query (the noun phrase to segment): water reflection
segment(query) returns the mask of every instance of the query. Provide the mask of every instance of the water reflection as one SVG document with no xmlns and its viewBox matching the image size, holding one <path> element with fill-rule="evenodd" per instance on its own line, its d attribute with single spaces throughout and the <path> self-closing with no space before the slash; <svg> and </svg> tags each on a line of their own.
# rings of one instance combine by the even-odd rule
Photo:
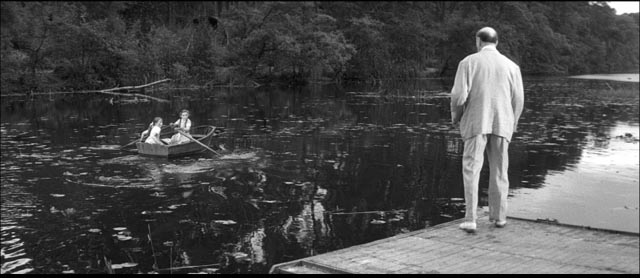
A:
<svg viewBox="0 0 640 278">
<path fill-rule="evenodd" d="M 29 195 L 22 191 L 20 187 L 16 186 L 5 186 L 5 176 L 3 178 L 2 197 L 2 220 L 0 221 L 1 227 L 0 231 L 2 264 L 1 271 L 2 274 L 9 273 L 29 273 L 34 270 L 31 263 L 32 259 L 26 254 L 25 243 L 22 239 L 21 235 L 25 233 L 30 233 L 32 230 L 20 225 L 18 220 L 33 217 L 33 211 L 36 206 L 37 200 L 35 200 Z M 13 178 L 10 177 L 6 179 L 6 184 L 11 184 L 10 182 Z M 3 171 L 3 176 L 11 174 Z"/>
<path fill-rule="evenodd" d="M 196 273 L 266 273 L 272 264 L 339 249 L 460 218 L 464 209 L 461 167 L 462 142 L 457 131 L 450 127 L 448 101 L 442 82 L 421 81 L 397 84 L 394 89 L 318 87 L 293 90 L 277 89 L 156 92 L 157 97 L 172 100 L 168 103 L 111 101 L 98 95 L 79 95 L 37 100 L 2 99 L 2 164 L 2 273 L 107 273 L 109 262 L 116 273 Z M 573 221 L 619 229 L 621 222 L 637 223 L 637 204 L 624 198 L 638 196 L 638 110 L 637 83 L 611 92 L 583 80 L 552 79 L 526 80 L 527 102 L 519 130 L 514 136 L 510 152 L 511 204 L 514 212 L 527 213 L 534 218 L 559 218 L 552 212 L 579 210 L 590 211 L 607 210 L 608 215 L 565 215 Z M 116 150 L 118 146 L 131 142 L 155 115 L 170 119 L 185 106 L 191 110 L 194 124 L 209 124 L 226 127 L 220 142 L 234 152 L 219 158 L 207 153 L 176 159 L 150 158 Z M 487 205 L 488 164 L 481 174 L 481 205 Z M 590 218 L 605 219 L 597 223 L 587 222 Z"/>
<path fill-rule="evenodd" d="M 589 133 L 585 137 L 585 143 L 578 160 L 563 171 L 551 171 L 545 176 L 544 187 L 536 190 L 526 189 L 517 190 L 511 194 L 518 195 L 510 201 L 511 215 L 529 218 L 544 218 L 555 219 L 563 223 L 626 231 L 638 233 L 639 228 L 638 219 L 639 195 L 639 154 L 638 141 L 639 127 L 637 123 L 618 122 L 607 132 L 600 135 Z"/>
</svg>

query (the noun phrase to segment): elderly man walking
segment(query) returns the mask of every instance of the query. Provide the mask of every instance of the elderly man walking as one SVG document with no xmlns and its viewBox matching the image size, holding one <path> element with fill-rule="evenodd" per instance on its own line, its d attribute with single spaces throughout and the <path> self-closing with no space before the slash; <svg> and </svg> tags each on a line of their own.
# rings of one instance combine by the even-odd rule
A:
<svg viewBox="0 0 640 278">
<path fill-rule="evenodd" d="M 468 56 L 459 63 L 451 95 L 451 115 L 453 124 L 459 124 L 464 146 L 462 165 L 466 209 L 464 222 L 460 225 L 461 229 L 471 232 L 476 230 L 478 194 L 478 183 L 486 149 L 490 168 L 489 191 L 489 208 L 490 220 L 498 227 L 504 227 L 506 222 L 507 199 L 509 186 L 508 173 L 508 146 L 523 109 L 524 95 L 520 67 L 503 55 L 496 48 L 498 41 L 497 31 L 489 27 L 485 27 L 476 32 L 476 45 L 478 52 Z"/>
</svg>

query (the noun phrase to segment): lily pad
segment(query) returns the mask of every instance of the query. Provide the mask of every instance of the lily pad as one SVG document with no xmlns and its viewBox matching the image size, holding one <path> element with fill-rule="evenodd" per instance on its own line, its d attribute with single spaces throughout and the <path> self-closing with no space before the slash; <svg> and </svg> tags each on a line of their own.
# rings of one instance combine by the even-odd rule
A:
<svg viewBox="0 0 640 278">
<path fill-rule="evenodd" d="M 112 264 L 111 267 L 113 269 L 120 269 L 125 268 L 134 267 L 138 265 L 137 263 L 129 262 L 125 262 L 127 263 L 117 264 Z"/>
<path fill-rule="evenodd" d="M 236 261 L 241 261 L 248 258 L 248 254 L 241 252 L 236 252 L 232 254 L 232 255 Z"/>
<path fill-rule="evenodd" d="M 216 268 L 204 268 L 200 271 L 207 273 L 208 274 L 214 274 L 220 269 Z"/>
<path fill-rule="evenodd" d="M 225 225 L 232 225 L 236 224 L 236 222 L 232 220 L 215 220 L 214 223 Z"/>
<path fill-rule="evenodd" d="M 130 236 L 121 235 L 117 235 L 117 239 L 121 241 L 127 241 L 132 239 L 132 237 Z"/>
</svg>

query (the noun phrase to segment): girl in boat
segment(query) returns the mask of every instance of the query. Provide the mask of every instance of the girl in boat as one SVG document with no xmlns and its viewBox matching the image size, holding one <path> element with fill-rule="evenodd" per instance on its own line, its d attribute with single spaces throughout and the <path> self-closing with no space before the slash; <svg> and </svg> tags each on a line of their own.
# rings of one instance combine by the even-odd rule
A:
<svg viewBox="0 0 640 278">
<path fill-rule="evenodd" d="M 152 144 L 167 144 L 161 140 L 160 137 L 161 129 L 163 122 L 163 121 L 161 117 L 155 117 L 152 123 L 150 123 L 149 128 L 141 133 L 141 139 L 140 137 L 141 142 L 142 140 L 146 134 L 150 134 L 149 135 L 145 141 L 145 143 Z"/>
<path fill-rule="evenodd" d="M 174 123 L 170 123 L 170 126 L 174 126 L 176 131 L 181 131 L 184 133 L 188 134 L 191 127 L 191 122 L 189 118 L 190 113 L 187 109 L 183 109 L 180 113 L 180 118 Z M 174 134 L 171 138 L 170 144 L 179 144 L 184 143 L 192 141 L 178 132 L 178 133 Z"/>
</svg>

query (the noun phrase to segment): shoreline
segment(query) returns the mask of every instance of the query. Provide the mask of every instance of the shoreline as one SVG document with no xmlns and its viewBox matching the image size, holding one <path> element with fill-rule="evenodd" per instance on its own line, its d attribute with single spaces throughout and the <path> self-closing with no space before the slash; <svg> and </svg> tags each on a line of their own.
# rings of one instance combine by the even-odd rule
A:
<svg viewBox="0 0 640 278">
<path fill-rule="evenodd" d="M 570 76 L 567 78 L 598 80 L 620 81 L 621 82 L 633 82 L 637 83 L 640 82 L 640 73 L 627 73 L 623 74 L 594 74 L 580 75 Z"/>
</svg>

